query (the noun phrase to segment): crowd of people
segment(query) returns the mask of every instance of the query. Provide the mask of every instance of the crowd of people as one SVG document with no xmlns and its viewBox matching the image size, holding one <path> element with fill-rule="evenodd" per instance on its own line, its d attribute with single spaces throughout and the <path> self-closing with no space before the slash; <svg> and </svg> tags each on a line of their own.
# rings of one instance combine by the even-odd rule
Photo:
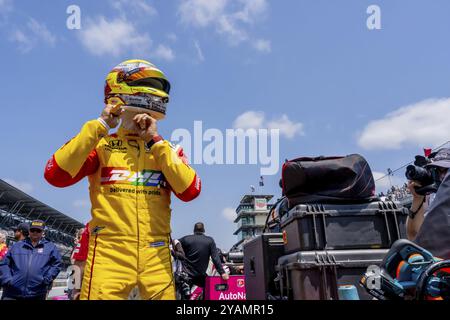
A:
<svg viewBox="0 0 450 320">
<path fill-rule="evenodd" d="M 3 288 L 2 300 L 45 300 L 51 288 L 54 280 L 62 268 L 60 249 L 44 237 L 45 223 L 39 220 L 30 223 L 22 223 L 13 229 L 15 243 L 9 247 L 6 244 L 7 231 L 0 231 L 0 282 Z M 184 290 L 184 295 L 179 295 L 178 298 L 189 299 L 190 293 L 199 288 L 204 289 L 206 276 L 218 274 L 226 281 L 231 273 L 237 274 L 243 270 L 229 268 L 226 264 L 227 262 L 221 250 L 217 248 L 213 238 L 205 235 L 205 228 L 203 223 L 199 222 L 194 225 L 194 234 L 172 240 L 171 251 L 173 266 L 173 276 L 177 290 Z M 78 267 L 81 273 L 77 275 L 73 273 L 69 276 L 69 281 L 74 281 L 75 276 L 83 277 L 83 273 L 89 249 L 89 241 L 90 233 L 88 224 L 86 227 L 78 230 L 74 240 L 74 245 L 71 256 L 71 264 Z M 77 300 L 80 296 L 80 288 L 68 286 L 68 299 Z"/>
<path fill-rule="evenodd" d="M 387 201 L 403 201 L 412 199 L 412 195 L 411 192 L 408 187 L 407 183 L 403 184 L 405 185 L 399 186 L 392 186 L 391 188 L 386 191 L 386 195 L 384 192 L 379 193 L 379 197 Z"/>
</svg>

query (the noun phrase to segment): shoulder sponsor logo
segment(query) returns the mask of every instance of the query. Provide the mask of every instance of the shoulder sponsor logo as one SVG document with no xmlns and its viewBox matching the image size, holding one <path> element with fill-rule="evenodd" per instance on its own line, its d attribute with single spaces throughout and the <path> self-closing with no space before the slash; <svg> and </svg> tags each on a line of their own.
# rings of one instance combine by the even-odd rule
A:
<svg viewBox="0 0 450 320">
<path fill-rule="evenodd" d="M 123 143 L 122 140 L 110 140 L 108 143 L 111 148 L 114 148 L 121 147 Z"/>
<path fill-rule="evenodd" d="M 101 185 L 116 184 L 125 184 L 139 186 L 158 186 L 162 183 L 163 179 L 163 175 L 161 171 L 147 170 L 143 170 L 139 172 L 132 172 L 126 168 L 104 167 L 101 171 Z"/>
<path fill-rule="evenodd" d="M 107 151 L 114 152 L 126 152 L 127 150 L 126 146 L 123 146 L 123 140 L 117 139 L 112 139 L 106 142 L 108 143 L 104 145 L 104 146 Z"/>
</svg>

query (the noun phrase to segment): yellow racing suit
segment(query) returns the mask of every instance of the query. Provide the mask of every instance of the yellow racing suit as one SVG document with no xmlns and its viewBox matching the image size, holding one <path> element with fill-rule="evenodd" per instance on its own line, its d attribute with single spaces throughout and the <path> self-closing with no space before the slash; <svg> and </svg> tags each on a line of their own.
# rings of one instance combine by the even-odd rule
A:
<svg viewBox="0 0 450 320">
<path fill-rule="evenodd" d="M 90 194 L 92 219 L 89 223 L 90 232 L 89 251 L 84 274 L 81 292 L 81 299 L 126 299 L 133 288 L 138 285 L 142 299 L 175 299 L 174 285 L 169 247 L 171 210 L 170 205 L 171 192 L 184 201 L 189 201 L 197 197 L 201 189 L 201 183 L 195 172 L 186 162 L 181 149 L 177 149 L 159 136 L 147 144 L 135 134 L 120 128 L 116 134 L 108 135 L 108 130 L 103 122 L 98 119 L 86 122 L 78 135 L 58 150 L 48 162 L 45 171 L 45 178 L 51 184 L 58 187 L 70 186 L 88 175 Z"/>
</svg>

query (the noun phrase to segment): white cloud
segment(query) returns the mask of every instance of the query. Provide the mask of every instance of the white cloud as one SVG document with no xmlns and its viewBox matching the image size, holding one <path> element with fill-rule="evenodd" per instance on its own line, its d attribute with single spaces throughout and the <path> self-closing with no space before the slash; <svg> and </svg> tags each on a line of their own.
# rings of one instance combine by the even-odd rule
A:
<svg viewBox="0 0 450 320">
<path fill-rule="evenodd" d="M 295 123 L 290 120 L 287 116 L 288 115 L 283 114 L 280 118 L 270 121 L 269 121 L 267 125 L 269 129 L 278 129 L 280 130 L 280 134 L 285 136 L 286 138 L 290 139 L 297 135 L 304 135 L 303 127 L 304 127 L 302 123 Z"/>
<path fill-rule="evenodd" d="M 269 121 L 266 118 L 264 113 L 260 111 L 247 111 L 236 118 L 233 123 L 233 128 L 237 129 L 238 128 L 246 130 L 247 129 L 259 129 L 263 128 L 274 129 L 279 129 L 281 135 L 285 136 L 286 138 L 291 139 L 297 135 L 304 135 L 303 124 L 299 122 L 296 123 L 290 120 L 288 116 L 284 114 L 279 117 Z"/>
<path fill-rule="evenodd" d="M 242 42 L 247 40 L 248 36 L 245 30 L 242 29 L 237 26 L 232 18 L 232 17 L 224 15 L 224 16 L 219 17 L 221 18 L 217 21 L 218 23 L 218 32 L 225 35 L 231 45 L 237 45 Z"/>
<path fill-rule="evenodd" d="M 111 5 L 120 12 L 122 13 L 126 13 L 128 12 L 133 14 L 134 15 L 138 14 L 150 16 L 153 16 L 157 14 L 157 10 L 145 0 L 113 0 L 112 2 L 111 0 Z"/>
<path fill-rule="evenodd" d="M 178 11 L 181 17 L 181 21 L 184 23 L 193 25 L 199 27 L 205 27 L 217 20 L 225 13 L 225 8 L 228 0 L 185 0 L 187 1 L 182 1 L 178 9 Z"/>
<path fill-rule="evenodd" d="M 2 179 L 9 184 L 26 193 L 30 193 L 34 188 L 32 184 L 28 182 L 19 182 L 12 179 L 6 178 Z"/>
<path fill-rule="evenodd" d="M 259 16 L 263 15 L 267 12 L 268 6 L 267 1 L 265 0 L 241 0 L 239 1 L 243 4 L 243 8 L 239 11 L 234 14 L 235 17 L 240 20 L 247 23 L 253 23 L 255 18 Z"/>
<path fill-rule="evenodd" d="M 45 24 L 39 22 L 33 18 L 29 18 L 25 29 L 17 29 L 13 30 L 9 37 L 9 40 L 16 43 L 20 52 L 25 53 L 30 51 L 40 42 L 42 42 L 53 47 L 56 43 L 57 39 L 48 29 Z"/>
<path fill-rule="evenodd" d="M 160 44 L 153 53 L 152 56 L 153 56 L 160 59 L 168 61 L 171 61 L 175 59 L 175 55 L 172 49 L 164 45 L 162 45 Z"/>
<path fill-rule="evenodd" d="M 27 24 L 27 25 L 29 29 L 35 36 L 48 44 L 52 46 L 54 46 L 56 42 L 56 38 L 47 28 L 44 23 L 39 23 L 39 22 L 32 18 L 30 18 Z"/>
<path fill-rule="evenodd" d="M 73 202 L 73 206 L 77 208 L 86 208 L 90 206 L 91 205 L 90 201 L 83 199 L 78 199 L 80 200 L 76 200 Z"/>
<path fill-rule="evenodd" d="M 263 128 L 264 126 L 265 119 L 265 115 L 263 112 L 257 111 L 247 111 L 236 118 L 233 123 L 233 128 L 240 128 L 245 130 L 248 129 L 256 129 Z"/>
<path fill-rule="evenodd" d="M 19 51 L 23 52 L 21 53 L 26 53 L 30 51 L 33 47 L 33 42 L 30 37 L 23 33 L 22 31 L 18 30 L 14 30 L 11 35 L 10 34 L 9 40 L 16 43 L 18 47 Z"/>
<path fill-rule="evenodd" d="M 237 1 L 227 0 L 187 0 L 181 2 L 178 10 L 182 23 L 196 27 L 205 28 L 215 28 L 216 32 L 226 37 L 231 45 L 237 45 L 243 42 L 249 41 L 251 37 L 248 34 L 248 26 L 263 18 L 268 10 L 267 0 L 241 0 Z M 258 47 L 252 46 L 259 51 L 268 52 L 263 50 L 259 50 Z M 267 43 L 265 49 L 267 51 Z"/>
<path fill-rule="evenodd" d="M 96 20 L 89 19 L 86 24 L 86 27 L 81 30 L 80 35 L 80 39 L 82 43 L 90 53 L 99 56 L 108 54 L 114 56 L 118 56 L 127 52 L 131 52 L 134 54 L 144 54 L 149 52 L 152 42 L 148 34 L 137 31 L 132 23 L 123 18 L 119 18 L 109 21 L 107 21 L 102 15 Z"/>
<path fill-rule="evenodd" d="M 260 39 L 255 41 L 254 41 L 253 45 L 255 49 L 263 53 L 270 53 L 271 51 L 271 42 L 268 40 Z"/>
<path fill-rule="evenodd" d="M 434 147 L 450 139 L 450 98 L 444 98 L 442 99 L 427 99 L 414 104 L 399 108 L 395 111 L 388 114 L 382 119 L 372 121 L 368 123 L 358 138 L 358 145 L 365 149 L 371 150 L 398 149 L 408 146 L 423 147 Z"/>
<path fill-rule="evenodd" d="M 222 216 L 226 218 L 229 221 L 233 222 L 235 220 L 236 216 L 236 214 L 235 209 L 231 208 L 232 207 L 227 207 L 222 210 Z"/>
<path fill-rule="evenodd" d="M 194 41 L 194 45 L 196 49 L 197 55 L 200 62 L 203 62 L 205 59 L 203 53 L 203 52 L 198 42 L 199 41 Z"/>
</svg>

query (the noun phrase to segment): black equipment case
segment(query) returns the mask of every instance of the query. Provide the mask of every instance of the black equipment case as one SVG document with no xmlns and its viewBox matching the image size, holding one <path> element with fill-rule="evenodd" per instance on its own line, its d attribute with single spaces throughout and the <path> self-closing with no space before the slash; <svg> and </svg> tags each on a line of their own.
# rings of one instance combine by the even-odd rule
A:
<svg viewBox="0 0 450 320">
<path fill-rule="evenodd" d="M 274 279 L 276 276 L 276 270 L 275 270 L 278 260 L 284 253 L 283 241 L 281 233 L 265 233 L 251 240 L 244 245 L 244 272 L 246 276 L 246 296 L 247 300 L 264 300 L 268 299 L 268 294 L 273 294 L 276 292 Z"/>
<path fill-rule="evenodd" d="M 359 282 L 369 266 L 376 266 L 380 265 L 388 250 L 378 249 L 371 250 L 346 250 L 324 251 L 303 251 L 284 256 L 279 259 L 277 268 L 278 272 L 277 280 L 281 296 L 291 300 L 338 300 L 338 290 L 339 286 L 354 285 L 357 289 L 360 300 L 372 300 L 373 298 L 363 288 L 359 286 Z"/>
<path fill-rule="evenodd" d="M 372 172 L 368 163 L 361 155 L 356 154 L 352 154 L 344 157 L 303 157 L 291 160 L 284 163 L 282 169 L 282 179 L 281 183 L 284 195 L 288 198 L 290 208 L 302 203 L 360 203 L 372 201 L 375 197 L 375 185 Z"/>
<path fill-rule="evenodd" d="M 397 202 L 388 202 L 378 201 L 362 204 L 319 204 L 297 205 L 281 217 L 281 229 L 284 235 L 286 253 L 308 250 L 349 249 L 378 249 L 389 248 L 397 239 L 406 238 L 406 219 L 409 211 Z"/>
</svg>

